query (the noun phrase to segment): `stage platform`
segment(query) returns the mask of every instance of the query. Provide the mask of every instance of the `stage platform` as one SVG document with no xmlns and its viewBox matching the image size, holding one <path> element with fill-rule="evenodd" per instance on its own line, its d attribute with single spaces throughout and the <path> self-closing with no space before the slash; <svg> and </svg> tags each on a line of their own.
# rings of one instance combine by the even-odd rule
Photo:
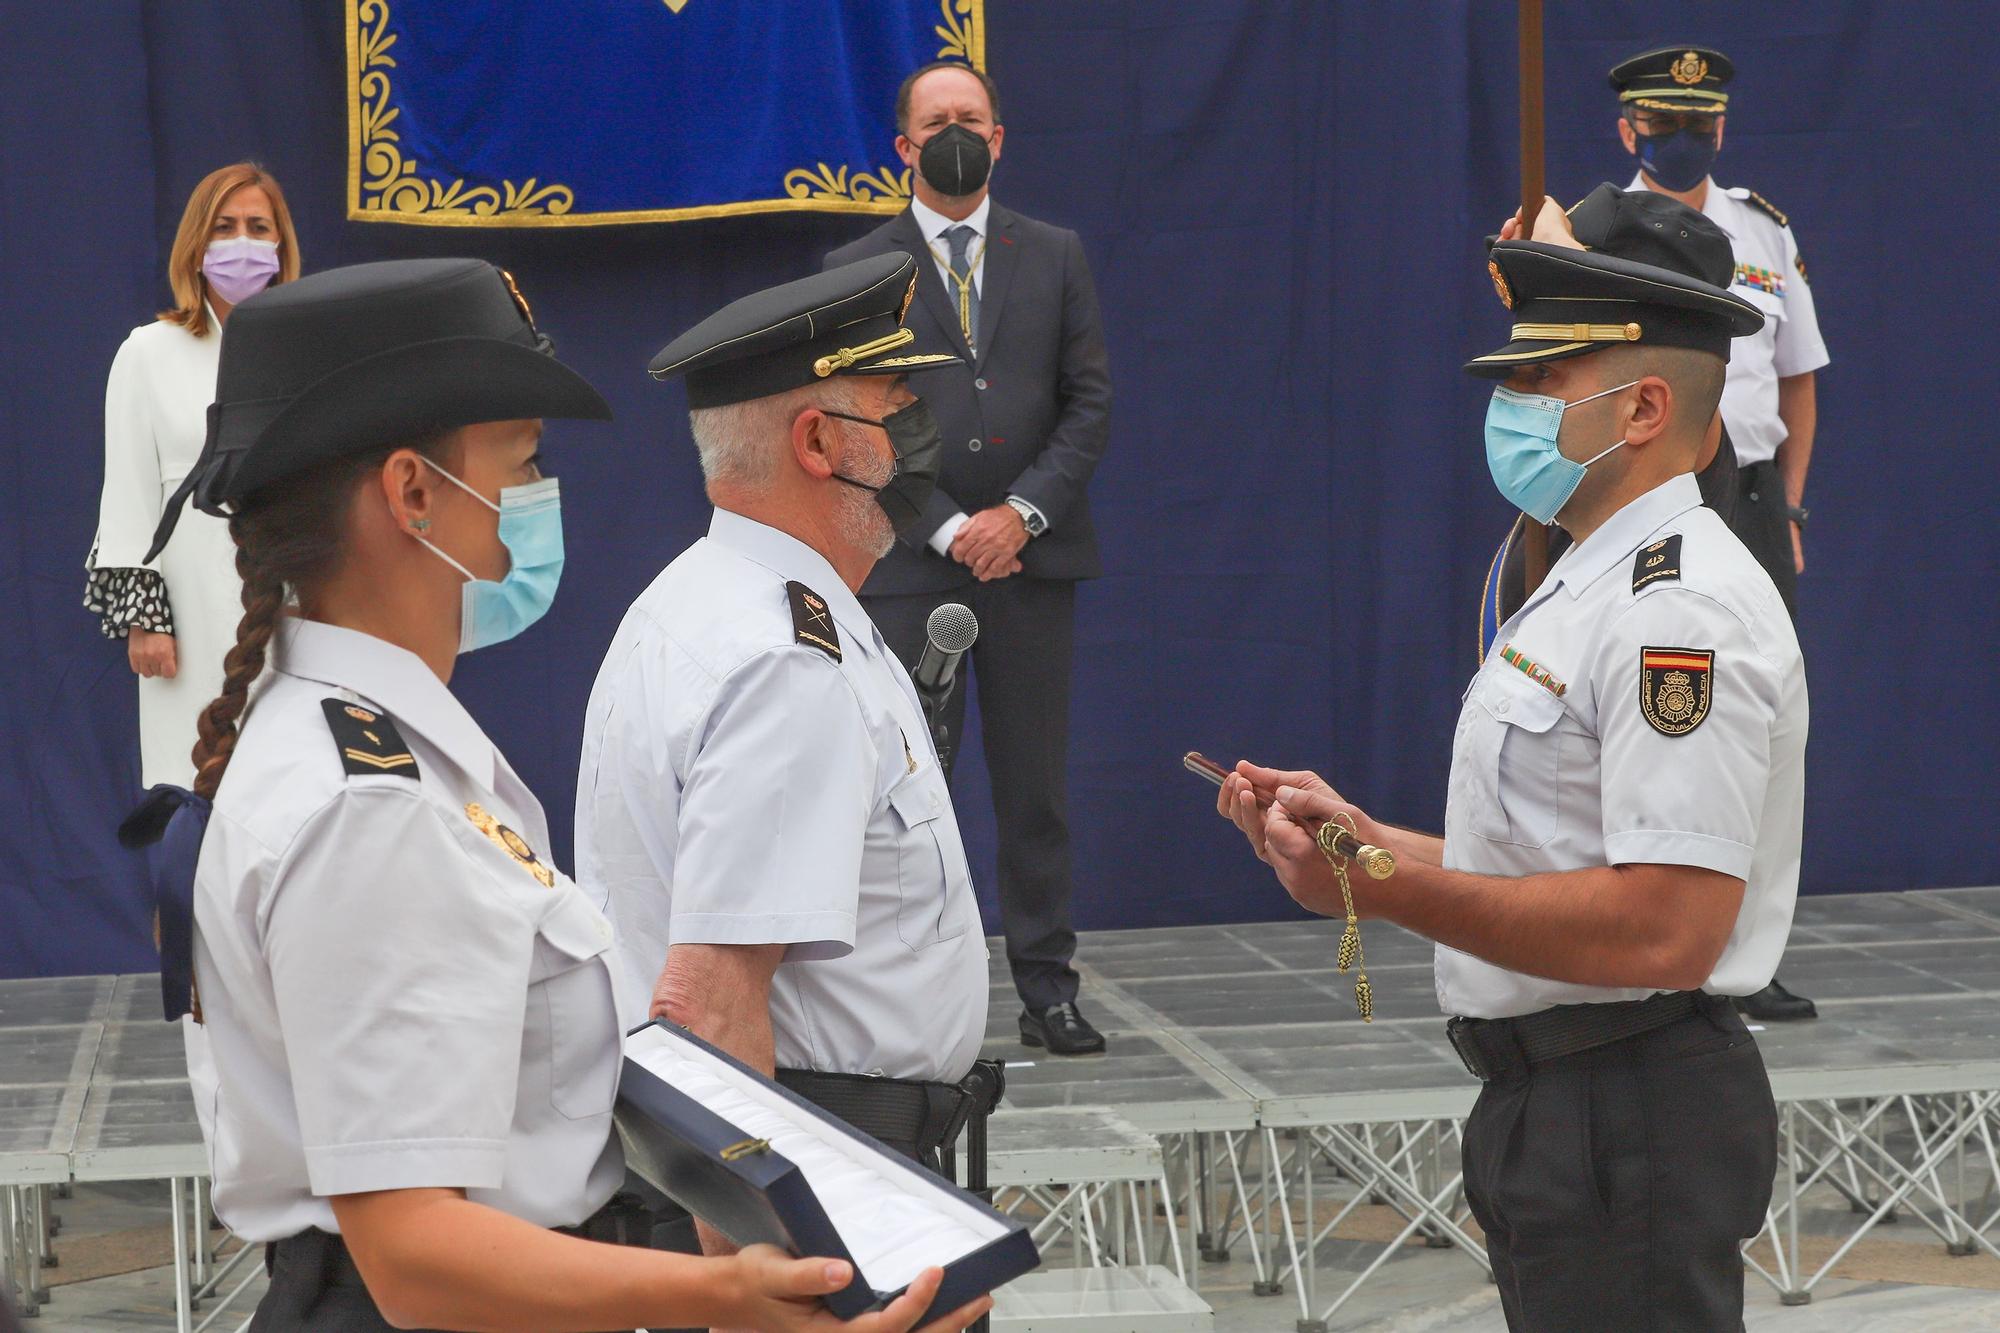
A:
<svg viewBox="0 0 2000 1333">
<path fill-rule="evenodd" d="M 1300 1328 L 1319 1330 L 1383 1262 L 1484 1262 L 1457 1187 L 1457 1128 L 1478 1089 L 1443 1038 L 1426 942 L 1380 922 L 1363 927 L 1377 1021 L 1359 1022 L 1350 979 L 1332 969 L 1337 925 L 1314 921 L 1086 933 L 1080 942 L 1081 1004 L 1111 1043 L 1104 1056 L 1056 1058 L 1018 1043 L 1015 999 L 995 940 L 987 1056 L 1009 1062 L 1009 1093 L 995 1132 L 995 1180 L 1036 1210 L 1060 1210 L 1067 1195 L 1090 1186 L 1061 1234 L 1091 1238 L 1082 1263 L 1182 1265 L 1181 1245 L 1214 1258 L 1247 1246 L 1262 1292 L 1294 1302 Z M 1745 1256 L 1790 1301 L 1803 1302 L 1841 1255 L 1801 1272 L 1795 1225 L 1807 1191 L 1838 1191 L 1856 1211 L 1851 1243 L 1892 1213 L 1927 1226 L 1951 1252 L 2000 1254 L 1993 1238 L 2000 1207 L 2000 887 L 1812 898 L 1801 901 L 1782 976 L 1820 1004 L 1821 1019 L 1757 1032 L 1781 1107 L 1786 1161 L 1767 1232 Z M 51 1184 L 74 1179 L 173 1179 L 177 1203 L 196 1212 L 204 1166 L 173 1027 L 159 1022 L 154 977 L 102 977 L 0 982 L 0 1262 L 17 1283 L 32 1288 Z M 1385 1203 L 1408 1222 L 1396 1240 L 1357 1266 L 1354 1246 L 1333 1233 L 1362 1202 Z M 1316 1288 L 1336 1277 L 1344 1289 L 1327 1305 Z M 201 1255 L 190 1255 L 190 1283 L 202 1284 Z M 1420 1236 L 1442 1254 L 1405 1245 Z"/>
</svg>

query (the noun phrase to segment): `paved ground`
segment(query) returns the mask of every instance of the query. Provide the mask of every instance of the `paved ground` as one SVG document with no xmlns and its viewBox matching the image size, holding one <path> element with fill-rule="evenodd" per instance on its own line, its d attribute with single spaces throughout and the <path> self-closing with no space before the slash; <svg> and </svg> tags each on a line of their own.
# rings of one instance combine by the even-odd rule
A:
<svg viewBox="0 0 2000 1333">
<path fill-rule="evenodd" d="M 1746 1324 L 1758 1333 L 1969 1333 L 2000 1328 L 2000 1259 L 1946 1259 L 1928 1233 L 1901 1234 L 1892 1226 L 1856 1254 L 1857 1271 L 1872 1273 L 1921 1272 L 1927 1282 L 1830 1277 L 1806 1307 L 1784 1308 L 1761 1280 L 1750 1279 Z M 49 1272 L 53 1300 L 29 1326 L 31 1333 L 120 1333 L 173 1328 L 171 1272 L 164 1266 L 73 1282 L 87 1272 L 166 1255 L 164 1186 L 78 1186 L 77 1196 L 58 1205 L 65 1226 L 56 1246 L 64 1264 Z M 1494 1290 L 1475 1266 L 1455 1254 L 1412 1247 L 1398 1254 L 1332 1322 L 1334 1331 L 1366 1329 L 1379 1333 L 1498 1332 L 1504 1328 Z M 1240 1244 L 1231 1263 L 1203 1266 L 1201 1292 L 1217 1308 L 1217 1333 L 1293 1333 L 1298 1311 L 1296 1296 L 1254 1297 L 1246 1254 Z M 1325 1255 L 1330 1267 L 1345 1264 L 1351 1272 L 1374 1256 L 1374 1246 L 1337 1241 Z M 262 1279 L 213 1328 L 236 1329 Z M 1319 1296 L 1326 1303 L 1345 1285 L 1333 1272 L 1323 1272 Z"/>
</svg>

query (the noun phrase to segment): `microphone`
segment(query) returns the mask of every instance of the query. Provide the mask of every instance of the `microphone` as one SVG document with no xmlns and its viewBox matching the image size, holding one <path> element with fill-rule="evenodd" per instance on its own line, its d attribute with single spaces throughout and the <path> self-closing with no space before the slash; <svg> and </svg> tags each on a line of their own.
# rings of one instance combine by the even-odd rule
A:
<svg viewBox="0 0 2000 1333">
<path fill-rule="evenodd" d="M 933 610 L 926 623 L 927 642 L 912 674 L 913 683 L 921 694 L 941 699 L 949 692 L 961 661 L 976 641 L 979 631 L 977 619 L 969 608 L 960 603 L 946 603 Z"/>
</svg>

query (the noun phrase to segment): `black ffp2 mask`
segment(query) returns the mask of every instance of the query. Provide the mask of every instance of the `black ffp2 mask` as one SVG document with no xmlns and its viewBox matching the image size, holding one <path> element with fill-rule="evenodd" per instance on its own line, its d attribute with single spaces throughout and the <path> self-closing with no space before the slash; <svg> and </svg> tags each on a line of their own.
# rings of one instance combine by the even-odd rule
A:
<svg viewBox="0 0 2000 1333">
<path fill-rule="evenodd" d="M 954 123 L 937 132 L 920 148 L 918 167 L 925 181 L 946 197 L 963 197 L 977 192 L 989 179 L 992 161 L 989 142 L 962 125 Z"/>
<path fill-rule="evenodd" d="M 942 443 L 940 430 L 930 407 L 920 398 L 880 420 L 825 409 L 826 415 L 882 428 L 888 436 L 896 460 L 889 480 L 878 486 L 835 472 L 832 478 L 872 493 L 900 537 L 919 521 L 934 491 L 941 464 Z"/>
</svg>

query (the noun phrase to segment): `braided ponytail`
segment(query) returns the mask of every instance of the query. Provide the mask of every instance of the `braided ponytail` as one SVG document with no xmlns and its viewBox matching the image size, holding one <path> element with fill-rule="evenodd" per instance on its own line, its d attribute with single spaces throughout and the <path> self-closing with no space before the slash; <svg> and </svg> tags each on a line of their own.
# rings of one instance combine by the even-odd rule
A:
<svg viewBox="0 0 2000 1333">
<path fill-rule="evenodd" d="M 451 431 L 432 430 L 411 441 L 341 457 L 262 487 L 239 506 L 228 527 L 237 549 L 236 570 L 242 581 L 242 614 L 235 643 L 226 655 L 223 690 L 198 716 L 198 740 L 191 755 L 196 772 L 192 788 L 197 795 L 213 801 L 235 748 L 250 689 L 265 667 L 269 644 L 288 608 L 304 589 L 314 588 L 338 566 L 346 536 L 348 503 L 356 486 L 398 449 L 411 448 L 436 461 L 443 461 Z"/>
<path fill-rule="evenodd" d="M 191 755 L 196 769 L 193 788 L 197 795 L 212 801 L 231 757 L 239 734 L 237 723 L 247 703 L 249 689 L 265 666 L 268 645 L 283 613 L 286 599 L 286 583 L 266 569 L 255 546 L 245 541 L 246 518 L 239 514 L 230 520 L 231 535 L 237 544 L 236 569 L 242 581 L 241 601 L 245 612 L 238 625 L 236 642 L 227 653 L 222 693 L 205 707 L 198 720 L 198 740 Z"/>
</svg>

